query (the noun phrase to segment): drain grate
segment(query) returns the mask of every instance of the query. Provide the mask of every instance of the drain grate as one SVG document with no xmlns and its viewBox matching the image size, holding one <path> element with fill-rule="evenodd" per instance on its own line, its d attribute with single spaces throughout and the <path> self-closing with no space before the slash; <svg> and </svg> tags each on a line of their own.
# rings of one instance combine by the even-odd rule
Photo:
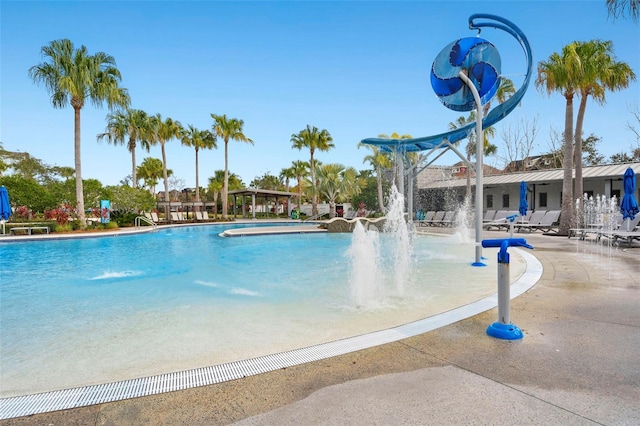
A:
<svg viewBox="0 0 640 426">
<path fill-rule="evenodd" d="M 331 342 L 251 359 L 184 371 L 117 382 L 0 399 L 0 420 L 117 401 L 127 399 L 215 384 L 328 358 L 396 341 L 434 330 L 491 309 L 497 306 L 497 294 L 488 297 L 441 314 L 397 327 Z M 534 256 L 522 250 L 517 250 L 527 264 L 526 272 L 511 286 L 511 296 L 516 297 L 531 288 L 542 276 L 542 265 Z"/>
</svg>

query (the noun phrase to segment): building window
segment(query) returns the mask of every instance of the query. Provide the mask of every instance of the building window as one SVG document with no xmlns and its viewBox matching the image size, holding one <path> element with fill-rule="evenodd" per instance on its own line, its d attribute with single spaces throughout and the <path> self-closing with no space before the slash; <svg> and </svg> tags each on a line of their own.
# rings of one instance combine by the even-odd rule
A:
<svg viewBox="0 0 640 426">
<path fill-rule="evenodd" d="M 493 208 L 493 195 L 491 194 L 487 194 L 486 197 L 486 204 L 487 208 Z"/>
<path fill-rule="evenodd" d="M 502 207 L 505 208 L 509 208 L 509 194 L 503 194 Z"/>
<path fill-rule="evenodd" d="M 547 193 L 545 192 L 543 193 L 539 193 L 539 207 L 547 207 Z"/>
<path fill-rule="evenodd" d="M 620 190 L 612 190 L 611 195 L 612 197 L 616 197 L 616 199 L 620 200 L 621 194 Z"/>
</svg>

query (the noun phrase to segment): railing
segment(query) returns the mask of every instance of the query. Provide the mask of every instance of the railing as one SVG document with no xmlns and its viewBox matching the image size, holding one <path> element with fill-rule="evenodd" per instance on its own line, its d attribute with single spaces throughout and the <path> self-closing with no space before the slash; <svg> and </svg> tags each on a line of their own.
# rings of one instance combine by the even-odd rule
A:
<svg viewBox="0 0 640 426">
<path fill-rule="evenodd" d="M 147 224 L 152 226 L 154 230 L 157 229 L 157 224 L 152 220 L 144 216 L 137 216 L 134 221 L 134 224 L 136 228 L 137 228 L 141 227 L 142 223 L 143 222 Z"/>
<path fill-rule="evenodd" d="M 320 213 L 314 216 L 309 217 L 302 221 L 303 223 L 306 222 L 310 221 L 314 221 L 322 217 L 323 216 L 329 214 L 327 213 Z"/>
</svg>

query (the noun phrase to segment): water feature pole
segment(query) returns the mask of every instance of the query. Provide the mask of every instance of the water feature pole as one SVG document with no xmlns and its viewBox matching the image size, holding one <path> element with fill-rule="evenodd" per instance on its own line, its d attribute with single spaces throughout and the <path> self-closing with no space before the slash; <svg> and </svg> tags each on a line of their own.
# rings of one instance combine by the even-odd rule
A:
<svg viewBox="0 0 640 426">
<path fill-rule="evenodd" d="M 510 316 L 510 263 L 509 254 L 507 251 L 508 247 L 523 247 L 533 249 L 523 238 L 510 238 L 506 239 L 500 239 L 482 240 L 482 247 L 500 247 L 498 254 L 498 321 L 493 323 L 487 328 L 486 333 L 493 337 L 508 340 L 515 340 L 523 338 L 523 333 L 518 327 L 511 323 Z"/>
<path fill-rule="evenodd" d="M 483 152 L 484 142 L 482 124 L 482 119 L 483 113 L 481 100 L 478 91 L 473 83 L 466 74 L 467 70 L 463 69 L 458 74 L 461 79 L 468 86 L 472 93 L 476 104 L 476 166 L 475 217 L 476 228 L 475 231 L 475 260 L 472 266 L 487 266 L 482 261 L 482 230 L 483 204 Z"/>
</svg>

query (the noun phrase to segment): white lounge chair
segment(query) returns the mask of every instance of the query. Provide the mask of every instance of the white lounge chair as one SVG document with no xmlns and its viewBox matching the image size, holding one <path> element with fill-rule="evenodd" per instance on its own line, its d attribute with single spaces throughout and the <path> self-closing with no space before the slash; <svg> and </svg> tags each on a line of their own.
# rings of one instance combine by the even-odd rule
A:
<svg viewBox="0 0 640 426">
<path fill-rule="evenodd" d="M 166 222 L 167 221 L 163 218 L 161 219 L 156 212 L 151 212 L 150 214 L 153 221 L 153 222 L 158 223 Z"/>
</svg>

